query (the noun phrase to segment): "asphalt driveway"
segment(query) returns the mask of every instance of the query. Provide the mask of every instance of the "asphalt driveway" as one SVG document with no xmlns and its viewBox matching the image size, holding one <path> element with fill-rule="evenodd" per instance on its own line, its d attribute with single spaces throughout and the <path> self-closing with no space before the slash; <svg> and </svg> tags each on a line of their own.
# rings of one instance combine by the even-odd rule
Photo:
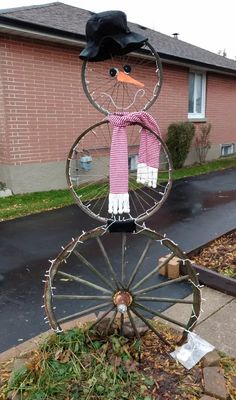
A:
<svg viewBox="0 0 236 400">
<path fill-rule="evenodd" d="M 0 324 L 1 336 L 0 351 L 3 351 L 48 329 L 43 320 L 44 315 L 41 308 L 42 302 L 43 286 L 42 279 L 49 265 L 48 260 L 54 258 L 66 243 L 81 233 L 100 224 L 87 216 L 76 206 L 71 206 L 65 208 L 46 212 L 16 219 L 12 221 L 0 222 L 0 229 Z M 219 172 L 175 181 L 170 195 L 163 208 L 147 221 L 145 225 L 165 234 L 179 244 L 184 251 L 189 251 L 236 227 L 236 168 Z M 119 251 L 115 240 L 111 240 L 111 246 L 114 254 Z M 96 260 L 96 252 L 93 256 Z"/>
</svg>

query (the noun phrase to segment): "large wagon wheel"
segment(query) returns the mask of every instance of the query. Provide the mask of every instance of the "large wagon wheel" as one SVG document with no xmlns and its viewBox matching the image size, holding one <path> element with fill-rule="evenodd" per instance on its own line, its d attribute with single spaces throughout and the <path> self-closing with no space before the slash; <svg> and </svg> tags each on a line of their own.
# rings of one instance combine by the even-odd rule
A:
<svg viewBox="0 0 236 400">
<path fill-rule="evenodd" d="M 67 181 L 72 194 L 77 204 L 90 216 L 104 223 L 112 217 L 108 212 L 109 180 L 109 160 L 112 136 L 111 124 L 106 120 L 98 123 L 90 127 L 79 136 L 72 146 L 68 156 L 66 171 Z M 160 145 L 159 164 L 160 162 L 158 177 L 156 187 L 148 187 L 148 185 L 136 182 L 136 169 L 140 137 L 140 131 L 143 125 L 139 124 L 134 124 L 131 126 L 127 127 L 128 153 L 129 159 L 129 183 L 130 215 L 122 215 L 122 218 L 128 219 L 132 218 L 139 222 L 145 220 L 160 208 L 168 196 L 172 183 L 171 175 L 172 171 L 172 161 L 167 147 L 163 140 L 156 134 L 149 129 L 146 128 Z"/>
<path fill-rule="evenodd" d="M 190 262 L 176 244 L 169 239 L 149 229 L 143 228 L 134 233 L 115 233 L 109 234 L 106 227 L 99 227 L 81 235 L 77 240 L 72 240 L 52 262 L 45 285 L 45 309 L 51 327 L 57 332 L 61 331 L 61 324 L 67 321 L 100 311 L 104 311 L 95 324 L 109 316 L 106 328 L 107 333 L 117 317 L 120 324 L 120 333 L 122 334 L 125 315 L 129 319 L 137 336 L 139 336 L 136 326 L 134 316 L 140 319 L 159 337 L 167 344 L 168 341 L 157 329 L 149 318 L 157 317 L 166 322 L 171 322 L 176 327 L 181 330 L 182 340 L 186 338 L 188 332 L 192 330 L 196 323 L 200 310 L 200 292 L 197 278 Z M 169 279 L 157 273 L 175 256 L 185 261 L 185 274 L 175 279 Z M 180 302 L 185 309 L 186 320 L 182 322 L 180 314 L 173 318 L 168 317 L 164 312 L 165 308 Z M 168 257 L 157 268 L 157 260 L 162 256 Z M 191 294 L 187 301 L 184 297 Z"/>
</svg>

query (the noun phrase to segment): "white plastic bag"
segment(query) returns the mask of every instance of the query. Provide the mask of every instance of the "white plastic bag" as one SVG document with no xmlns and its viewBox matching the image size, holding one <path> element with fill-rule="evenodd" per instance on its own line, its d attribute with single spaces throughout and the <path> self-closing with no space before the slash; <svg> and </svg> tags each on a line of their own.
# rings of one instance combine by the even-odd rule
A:
<svg viewBox="0 0 236 400">
<path fill-rule="evenodd" d="M 198 361 L 206 354 L 214 349 L 214 346 L 209 343 L 196 334 L 192 332 L 189 332 L 188 337 L 188 341 L 183 345 L 170 354 L 173 358 L 181 363 L 186 369 L 190 369 L 197 364 Z"/>
</svg>

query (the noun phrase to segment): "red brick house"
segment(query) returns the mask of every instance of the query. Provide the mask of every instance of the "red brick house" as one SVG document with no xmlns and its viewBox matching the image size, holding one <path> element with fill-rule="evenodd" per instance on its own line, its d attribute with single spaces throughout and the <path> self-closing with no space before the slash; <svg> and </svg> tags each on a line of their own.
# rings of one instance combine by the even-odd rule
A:
<svg viewBox="0 0 236 400">
<path fill-rule="evenodd" d="M 90 125 L 100 120 L 104 117 L 90 105 L 82 89 L 80 76 L 82 63 L 78 56 L 85 43 L 85 26 L 91 12 L 57 2 L 44 5 L 26 7 L 0 11 L 0 181 L 5 182 L 15 193 L 45 190 L 65 187 L 65 161 L 70 147 L 77 136 Z M 159 98 L 150 110 L 157 120 L 164 136 L 170 123 L 178 121 L 189 120 L 197 123 L 207 121 L 211 122 L 212 126 L 211 136 L 212 146 L 208 154 L 209 159 L 217 158 L 223 155 L 234 153 L 236 140 L 236 62 L 171 37 L 135 24 L 129 24 L 132 30 L 146 35 L 159 54 L 163 63 L 164 81 Z M 192 149 L 188 162 L 193 162 L 196 157 Z"/>
</svg>

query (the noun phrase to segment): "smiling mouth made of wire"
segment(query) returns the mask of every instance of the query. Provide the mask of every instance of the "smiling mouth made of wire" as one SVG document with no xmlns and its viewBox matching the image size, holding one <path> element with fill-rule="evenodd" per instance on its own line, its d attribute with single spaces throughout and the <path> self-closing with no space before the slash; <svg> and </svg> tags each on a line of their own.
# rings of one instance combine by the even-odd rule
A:
<svg viewBox="0 0 236 400">
<path fill-rule="evenodd" d="M 145 94 L 145 90 L 143 89 L 139 89 L 135 94 L 132 102 L 126 107 L 119 107 L 115 102 L 110 94 L 103 92 L 101 92 L 100 96 L 103 97 L 105 97 L 104 96 L 109 98 L 114 107 L 119 110 L 127 110 L 131 108 L 135 103 L 136 102 L 136 98 L 139 96 L 140 98 L 144 96 Z M 97 92 L 93 92 L 93 95 L 97 94 L 95 93 Z"/>
</svg>

